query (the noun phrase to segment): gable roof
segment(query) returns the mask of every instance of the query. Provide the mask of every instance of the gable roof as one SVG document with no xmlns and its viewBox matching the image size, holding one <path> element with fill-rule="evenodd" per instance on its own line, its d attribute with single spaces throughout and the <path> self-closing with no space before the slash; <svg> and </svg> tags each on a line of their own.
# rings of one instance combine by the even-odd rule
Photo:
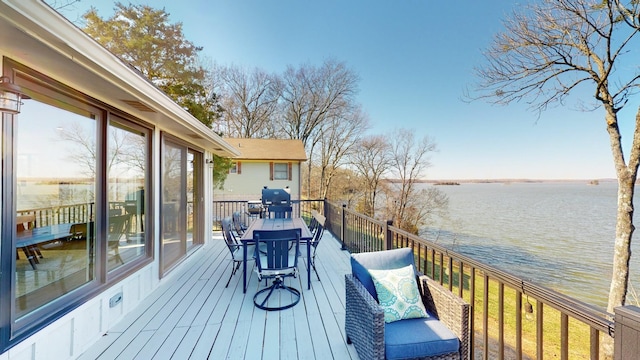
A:
<svg viewBox="0 0 640 360">
<path fill-rule="evenodd" d="M 307 157 L 302 140 L 280 139 L 224 138 L 225 141 L 241 153 L 234 159 L 243 160 L 276 160 L 299 161 L 306 161 Z"/>
</svg>

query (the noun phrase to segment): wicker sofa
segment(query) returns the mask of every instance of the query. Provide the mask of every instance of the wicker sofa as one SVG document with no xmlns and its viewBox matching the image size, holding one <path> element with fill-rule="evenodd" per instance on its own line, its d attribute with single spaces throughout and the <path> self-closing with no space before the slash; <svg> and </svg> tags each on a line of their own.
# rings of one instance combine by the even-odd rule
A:
<svg viewBox="0 0 640 360">
<path fill-rule="evenodd" d="M 411 249 L 397 249 L 382 252 L 354 254 L 351 259 L 353 274 L 345 274 L 346 290 L 345 328 L 348 344 L 354 344 L 360 359 L 465 359 L 469 358 L 469 340 L 470 336 L 469 321 L 470 305 L 435 281 L 423 275 L 417 274 L 418 287 L 427 312 L 434 318 L 427 321 L 419 321 L 422 319 L 411 319 L 385 324 L 383 311 L 371 291 L 372 284 L 363 285 L 361 280 L 367 284 L 366 273 L 367 262 L 374 269 L 392 269 L 408 262 L 413 265 L 413 254 Z M 456 351 L 444 354 L 439 351 L 435 354 L 428 353 L 433 346 L 414 343 L 422 340 L 426 337 L 428 342 L 439 342 L 438 336 L 445 331 L 449 335 L 449 339 L 457 337 L 459 343 Z M 379 260 L 390 256 L 390 263 L 387 259 Z M 411 356 L 421 352 L 421 356 Z M 389 342 L 385 343 L 385 337 Z"/>
</svg>

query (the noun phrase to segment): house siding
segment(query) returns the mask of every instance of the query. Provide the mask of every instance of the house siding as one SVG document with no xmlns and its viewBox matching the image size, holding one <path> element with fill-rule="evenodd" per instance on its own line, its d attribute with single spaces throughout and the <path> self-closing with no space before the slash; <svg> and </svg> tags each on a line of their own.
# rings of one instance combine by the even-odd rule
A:
<svg viewBox="0 0 640 360">
<path fill-rule="evenodd" d="M 284 188 L 289 187 L 291 190 L 291 200 L 300 200 L 300 163 L 293 162 L 289 162 L 291 171 L 290 176 L 291 180 L 270 180 L 270 167 L 272 162 L 286 162 L 274 160 L 275 161 L 242 161 L 242 174 L 229 174 L 222 189 L 216 189 L 214 193 L 214 197 L 216 201 L 233 200 L 260 200 L 262 190 L 264 186 L 271 188 Z"/>
</svg>

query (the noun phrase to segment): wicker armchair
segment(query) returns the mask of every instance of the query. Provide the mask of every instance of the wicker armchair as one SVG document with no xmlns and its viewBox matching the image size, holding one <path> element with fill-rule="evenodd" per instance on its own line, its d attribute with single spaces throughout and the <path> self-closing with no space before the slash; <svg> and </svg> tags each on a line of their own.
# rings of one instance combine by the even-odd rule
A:
<svg viewBox="0 0 640 360">
<path fill-rule="evenodd" d="M 346 310 L 345 327 L 348 343 L 353 343 L 360 358 L 365 359 L 386 359 L 385 348 L 385 324 L 383 311 L 377 301 L 354 274 L 345 274 L 346 286 Z M 470 334 L 469 323 L 470 305 L 462 299 L 435 281 L 421 274 L 418 278 L 418 288 L 421 293 L 424 305 L 428 312 L 433 315 L 452 332 L 459 338 L 459 351 L 455 353 L 441 354 L 429 357 L 422 357 L 422 359 L 469 359 L 469 344 Z"/>
</svg>

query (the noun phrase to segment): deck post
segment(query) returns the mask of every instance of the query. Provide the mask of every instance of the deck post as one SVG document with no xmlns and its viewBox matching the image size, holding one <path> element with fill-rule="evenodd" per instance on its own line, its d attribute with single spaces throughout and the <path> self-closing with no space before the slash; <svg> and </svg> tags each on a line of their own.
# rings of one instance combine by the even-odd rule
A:
<svg viewBox="0 0 640 360">
<path fill-rule="evenodd" d="M 340 250 L 347 250 L 347 247 L 345 242 L 346 226 L 346 212 L 347 206 L 348 205 L 344 204 L 342 205 L 341 224 L 340 238 L 342 246 Z"/>
<path fill-rule="evenodd" d="M 392 240 L 393 236 L 389 228 L 389 226 L 393 226 L 393 220 L 387 220 L 387 221 L 385 225 L 385 250 L 389 250 L 393 249 L 393 245 Z"/>
<path fill-rule="evenodd" d="M 614 346 L 614 359 L 619 360 L 636 358 L 640 352 L 640 308 L 636 306 L 631 305 L 614 308 L 615 315 Z"/>
</svg>

